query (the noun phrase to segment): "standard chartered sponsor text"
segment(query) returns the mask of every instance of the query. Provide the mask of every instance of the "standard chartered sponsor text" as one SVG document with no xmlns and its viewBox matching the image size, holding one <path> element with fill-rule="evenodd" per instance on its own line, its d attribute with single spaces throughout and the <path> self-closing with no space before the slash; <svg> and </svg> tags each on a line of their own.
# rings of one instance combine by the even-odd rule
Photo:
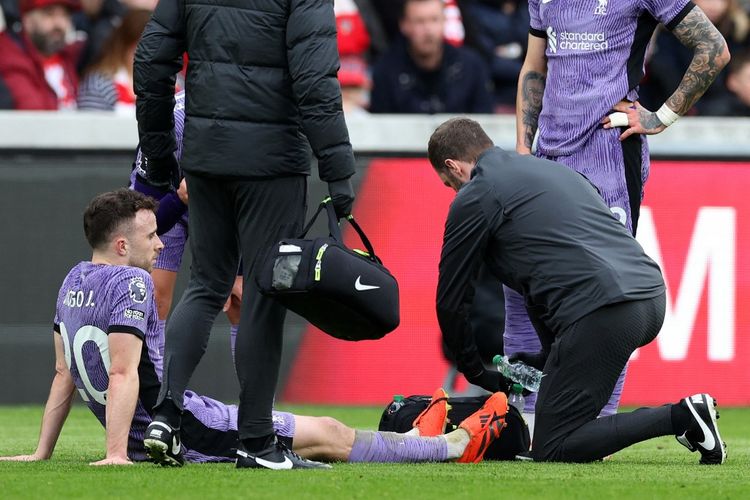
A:
<svg viewBox="0 0 750 500">
<path fill-rule="evenodd" d="M 565 50 L 588 51 L 595 51 L 606 50 L 608 47 L 608 42 L 605 33 L 601 32 L 597 33 L 585 32 L 572 32 L 562 31 L 559 35 L 559 49 Z"/>
</svg>

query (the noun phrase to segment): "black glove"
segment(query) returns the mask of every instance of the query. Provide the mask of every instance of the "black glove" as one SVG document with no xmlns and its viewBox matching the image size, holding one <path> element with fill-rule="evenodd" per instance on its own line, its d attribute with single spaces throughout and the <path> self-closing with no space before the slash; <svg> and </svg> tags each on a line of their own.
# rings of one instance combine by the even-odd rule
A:
<svg viewBox="0 0 750 500">
<path fill-rule="evenodd" d="M 165 191 L 169 191 L 174 187 L 172 183 L 179 171 L 179 164 L 174 156 L 171 154 L 162 158 L 149 158 L 144 155 L 137 176 L 140 177 L 141 182 L 159 190 Z"/>
<path fill-rule="evenodd" d="M 512 382 L 497 371 L 489 371 L 485 369 L 475 376 L 470 377 L 466 377 L 469 382 L 493 393 L 500 391 L 508 394 L 511 386 Z"/>
<path fill-rule="evenodd" d="M 508 362 L 513 363 L 519 361 L 527 365 L 542 371 L 544 368 L 548 355 L 549 354 L 543 351 L 541 352 L 532 353 L 526 352 L 517 352 L 508 356 Z"/>
<path fill-rule="evenodd" d="M 337 217 L 342 219 L 351 213 L 355 195 L 350 178 L 329 182 L 328 187 L 334 209 Z"/>
</svg>

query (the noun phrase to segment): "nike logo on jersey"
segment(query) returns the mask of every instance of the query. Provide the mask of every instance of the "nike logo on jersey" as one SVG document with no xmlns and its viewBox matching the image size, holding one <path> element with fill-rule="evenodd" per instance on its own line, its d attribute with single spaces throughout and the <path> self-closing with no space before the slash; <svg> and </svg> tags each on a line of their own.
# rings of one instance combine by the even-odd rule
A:
<svg viewBox="0 0 750 500">
<path fill-rule="evenodd" d="M 705 439 L 701 442 L 697 442 L 697 444 L 707 450 L 713 450 L 716 444 L 713 434 L 704 421 L 698 414 L 696 410 L 693 405 L 694 401 L 693 398 L 687 400 L 687 405 L 689 409 L 698 423 Z M 701 397 L 700 399 L 700 403 L 704 403 Z"/>
<path fill-rule="evenodd" d="M 356 279 L 355 284 L 355 289 L 358 291 L 363 291 L 375 289 L 379 289 L 380 287 L 379 286 L 363 284 L 361 282 L 361 275 Z"/>
<path fill-rule="evenodd" d="M 541 3 L 544 4 L 550 3 L 553 0 L 541 0 Z"/>
</svg>

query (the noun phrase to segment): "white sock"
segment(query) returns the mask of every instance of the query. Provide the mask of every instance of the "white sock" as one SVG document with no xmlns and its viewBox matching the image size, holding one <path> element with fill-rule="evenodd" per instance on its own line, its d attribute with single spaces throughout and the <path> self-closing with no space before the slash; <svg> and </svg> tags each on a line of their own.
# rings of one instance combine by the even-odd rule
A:
<svg viewBox="0 0 750 500">
<path fill-rule="evenodd" d="M 456 430 L 444 435 L 447 443 L 447 459 L 456 459 L 462 456 L 470 441 L 470 436 L 468 432 L 462 428 L 455 429 Z"/>
</svg>

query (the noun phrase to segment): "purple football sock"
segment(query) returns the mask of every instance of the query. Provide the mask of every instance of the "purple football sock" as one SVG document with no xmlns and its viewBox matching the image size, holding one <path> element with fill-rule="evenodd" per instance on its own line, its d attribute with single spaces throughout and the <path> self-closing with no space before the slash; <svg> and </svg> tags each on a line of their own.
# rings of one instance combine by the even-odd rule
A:
<svg viewBox="0 0 750 500">
<path fill-rule="evenodd" d="M 523 296 L 509 288 L 504 286 L 506 315 L 504 336 L 504 352 L 506 356 L 518 352 L 537 352 L 541 351 L 541 344 L 538 336 L 528 317 Z M 534 413 L 535 409 L 536 393 L 532 393 L 525 397 L 525 404 L 524 411 L 528 413 Z"/>
<path fill-rule="evenodd" d="M 364 431 L 356 430 L 355 438 L 349 458 L 349 462 L 414 462 L 443 461 L 447 459 L 447 443 L 444 437 L 440 436 L 434 437 L 425 437 L 411 436 L 390 432 Z"/>
</svg>

